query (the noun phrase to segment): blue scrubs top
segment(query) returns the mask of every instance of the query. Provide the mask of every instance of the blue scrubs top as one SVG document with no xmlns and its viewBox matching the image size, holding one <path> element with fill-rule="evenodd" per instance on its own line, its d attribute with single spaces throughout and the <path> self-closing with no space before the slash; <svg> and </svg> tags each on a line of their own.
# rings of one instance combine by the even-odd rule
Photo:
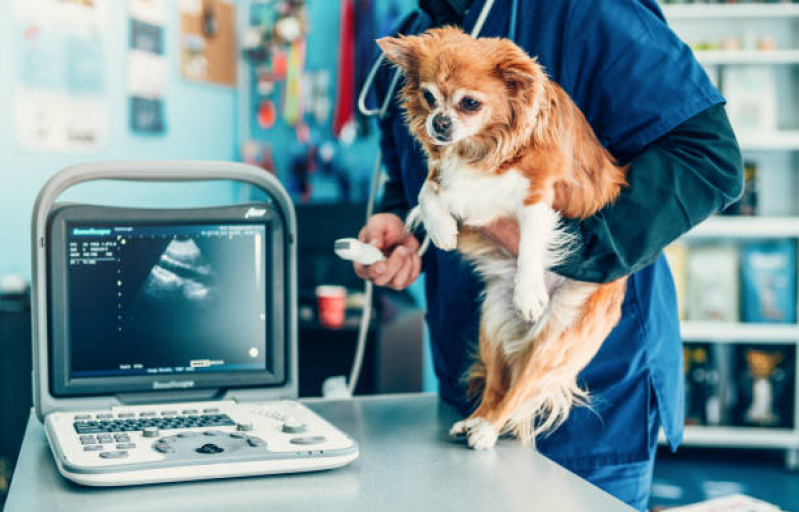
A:
<svg viewBox="0 0 799 512">
<path fill-rule="evenodd" d="M 602 143 L 621 161 L 630 161 L 651 143 L 699 112 L 724 101 L 690 51 L 667 26 L 655 0 L 519 0 L 515 42 L 540 61 L 552 78 L 560 84 L 583 112 Z M 684 406 L 683 365 L 674 284 L 664 257 L 630 277 L 621 320 L 579 379 L 593 395 L 593 408 L 577 407 L 563 426 L 547 438 L 538 440 L 538 449 L 552 459 L 574 470 L 647 461 L 654 442 L 651 418 L 658 416 L 670 445 L 675 449 L 682 437 Z M 481 282 L 458 255 L 431 248 L 423 258 L 433 359 L 442 397 L 469 412 L 461 377 L 470 364 L 478 336 Z M 388 173 L 402 181 L 409 206 L 414 206 L 427 173 L 425 156 L 404 125 L 396 103 L 381 122 L 383 154 Z M 496 0 L 480 36 L 506 36 L 509 32 L 511 0 Z M 406 34 L 424 32 L 431 21 L 422 13 L 399 29 Z M 469 33 L 485 0 L 476 0 L 462 26 Z M 384 93 L 391 73 L 386 68 L 377 79 L 378 91 Z"/>
</svg>

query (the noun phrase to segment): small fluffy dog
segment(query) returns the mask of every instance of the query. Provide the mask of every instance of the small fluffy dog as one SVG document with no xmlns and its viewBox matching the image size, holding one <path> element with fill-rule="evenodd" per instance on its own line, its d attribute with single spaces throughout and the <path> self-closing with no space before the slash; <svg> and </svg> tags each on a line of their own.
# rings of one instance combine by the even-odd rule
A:
<svg viewBox="0 0 799 512">
<path fill-rule="evenodd" d="M 510 432 L 526 444 L 562 425 L 574 405 L 588 403 L 589 393 L 577 385 L 577 374 L 588 364 L 619 319 L 627 278 L 604 284 L 577 282 L 547 271 L 565 257 L 574 243 L 559 230 L 560 217 L 587 218 L 615 199 L 625 184 L 625 171 L 601 145 L 583 115 L 561 87 L 549 79 L 540 65 L 508 39 L 474 38 L 453 27 L 433 29 L 421 35 L 379 39 L 378 43 L 389 61 L 403 69 L 407 81 L 400 93 L 406 124 L 428 154 L 429 175 L 419 194 L 419 205 L 410 214 L 409 223 L 422 221 L 432 242 L 442 250 L 458 250 L 472 263 L 486 284 L 482 308 L 478 357 L 468 376 L 471 390 L 482 393 L 481 402 L 474 414 L 452 426 L 452 435 L 465 435 L 472 449 L 492 448 L 501 433 Z M 518 220 L 520 239 L 517 257 L 478 229 L 504 217 Z"/>
</svg>

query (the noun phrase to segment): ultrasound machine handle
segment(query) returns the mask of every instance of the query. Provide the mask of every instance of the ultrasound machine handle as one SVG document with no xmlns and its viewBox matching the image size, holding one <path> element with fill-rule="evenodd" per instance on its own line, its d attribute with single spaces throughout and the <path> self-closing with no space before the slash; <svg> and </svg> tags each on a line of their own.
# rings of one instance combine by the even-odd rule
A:
<svg viewBox="0 0 799 512">
<path fill-rule="evenodd" d="M 32 262 L 31 291 L 33 315 L 34 399 L 37 416 L 41 419 L 56 406 L 48 388 L 47 331 L 48 324 L 47 277 L 47 222 L 57 198 L 68 189 L 79 184 L 99 180 L 153 182 L 193 182 L 226 180 L 250 184 L 259 188 L 269 196 L 284 217 L 288 240 L 287 269 L 290 283 L 286 303 L 291 321 L 287 327 L 289 339 L 292 381 L 295 388 L 288 392 L 296 397 L 297 353 L 296 297 L 297 293 L 296 270 L 296 217 L 290 197 L 277 179 L 260 168 L 240 163 L 197 161 L 116 161 L 89 163 L 66 168 L 49 179 L 38 195 L 33 208 L 32 229 Z"/>
</svg>

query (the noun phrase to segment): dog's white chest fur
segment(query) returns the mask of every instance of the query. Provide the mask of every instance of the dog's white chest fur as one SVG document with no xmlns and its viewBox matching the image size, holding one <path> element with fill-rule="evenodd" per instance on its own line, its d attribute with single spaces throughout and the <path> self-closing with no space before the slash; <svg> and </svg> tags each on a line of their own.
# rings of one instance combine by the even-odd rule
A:
<svg viewBox="0 0 799 512">
<path fill-rule="evenodd" d="M 474 227 L 480 227 L 502 217 L 516 217 L 522 206 L 528 191 L 528 180 L 517 171 L 512 169 L 499 174 L 477 169 L 466 164 L 455 158 L 445 158 L 440 162 L 438 195 L 454 216 L 463 222 Z"/>
</svg>

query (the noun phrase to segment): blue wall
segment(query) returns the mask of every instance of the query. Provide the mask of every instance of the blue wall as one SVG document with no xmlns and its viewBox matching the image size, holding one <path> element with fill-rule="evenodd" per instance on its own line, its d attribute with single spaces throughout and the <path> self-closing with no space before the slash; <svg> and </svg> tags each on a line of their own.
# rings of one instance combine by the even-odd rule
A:
<svg viewBox="0 0 799 512">
<path fill-rule="evenodd" d="M 116 159 L 201 159 L 230 160 L 236 157 L 235 122 L 235 89 L 183 81 L 180 77 L 178 63 L 178 9 L 171 8 L 166 30 L 167 79 L 165 86 L 165 99 L 167 132 L 162 136 L 141 136 L 132 134 L 128 129 L 128 112 L 126 95 L 128 24 L 126 1 L 109 0 L 109 23 L 105 41 L 105 86 L 107 95 L 109 132 L 105 145 L 97 152 L 82 154 L 44 153 L 23 148 L 17 143 L 14 128 L 13 93 L 18 65 L 12 43 L 16 38 L 12 31 L 17 30 L 13 14 L 13 0 L 1 0 L 0 5 L 0 158 L 0 274 L 19 273 L 27 277 L 30 273 L 29 262 L 30 257 L 29 238 L 30 215 L 36 194 L 45 181 L 55 172 L 64 167 L 86 161 Z M 173 190 L 136 187 L 123 189 L 119 184 L 102 188 L 106 198 L 126 204 L 176 203 Z M 231 196 L 231 188 L 227 185 L 216 184 L 181 188 L 180 203 L 222 203 Z"/>
<path fill-rule="evenodd" d="M 331 108 L 328 122 L 321 126 L 307 116 L 313 143 L 318 144 L 333 139 L 332 122 L 335 106 L 338 65 L 339 31 L 341 8 L 339 0 L 308 0 L 310 32 L 307 39 L 306 68 L 309 72 L 327 71 L 330 77 L 329 93 Z M 370 136 L 357 139 L 351 146 L 338 145 L 335 159 L 337 164 L 347 169 L 355 187 L 370 185 L 377 148 L 377 127 L 373 121 Z M 291 160 L 298 150 L 294 128 L 289 126 L 280 117 L 273 127 L 267 130 L 261 129 L 252 117 L 250 124 L 251 134 L 255 140 L 272 143 L 278 175 L 285 180 Z M 418 0 L 373 0 L 376 19 L 376 29 L 379 33 L 386 30 L 386 19 L 393 3 L 402 17 L 416 7 Z M 338 199 L 337 192 L 332 180 L 326 180 L 316 172 L 311 181 L 314 191 L 312 201 L 334 201 Z M 280 90 L 272 94 L 272 100 L 279 99 Z M 253 100 L 253 108 L 258 104 Z M 378 50 L 376 43 L 373 49 Z"/>
</svg>

